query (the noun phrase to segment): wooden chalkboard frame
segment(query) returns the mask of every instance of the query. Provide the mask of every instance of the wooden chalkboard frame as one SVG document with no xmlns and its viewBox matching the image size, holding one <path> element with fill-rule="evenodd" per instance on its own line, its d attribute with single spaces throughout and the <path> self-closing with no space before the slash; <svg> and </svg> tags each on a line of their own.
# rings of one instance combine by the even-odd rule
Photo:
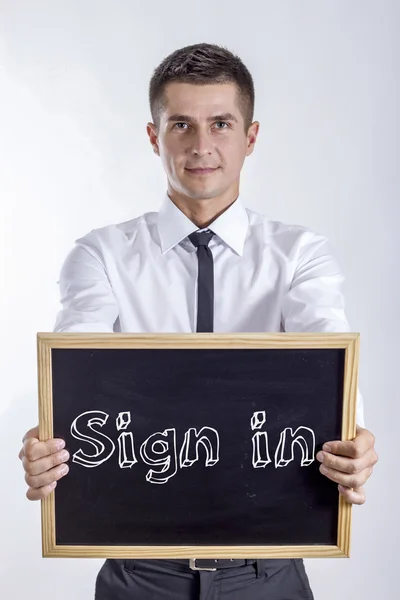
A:
<svg viewBox="0 0 400 600">
<path fill-rule="evenodd" d="M 343 396 L 342 441 L 354 439 L 356 432 L 356 409 L 359 356 L 359 333 L 229 333 L 225 334 L 205 333 L 170 334 L 98 333 L 37 333 L 39 421 L 39 440 L 54 438 L 53 430 L 52 367 L 51 354 L 52 348 L 102 349 L 106 348 L 165 349 L 303 349 L 343 349 L 345 353 Z M 350 557 L 350 545 L 352 506 L 340 495 L 339 500 L 337 545 L 273 546 L 79 546 L 57 545 L 55 531 L 55 492 L 41 501 L 42 541 L 42 557 L 138 558 L 264 558 L 293 558 Z"/>
</svg>

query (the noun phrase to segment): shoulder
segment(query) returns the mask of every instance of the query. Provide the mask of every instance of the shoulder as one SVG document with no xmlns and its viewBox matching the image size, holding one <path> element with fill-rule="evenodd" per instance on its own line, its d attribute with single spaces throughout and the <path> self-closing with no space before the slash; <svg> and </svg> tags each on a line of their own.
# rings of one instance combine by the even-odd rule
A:
<svg viewBox="0 0 400 600">
<path fill-rule="evenodd" d="M 331 245 L 327 236 L 308 227 L 303 225 L 275 220 L 271 220 L 261 213 L 251 209 L 246 208 L 249 220 L 249 231 L 250 235 L 258 236 L 262 240 L 264 244 L 274 247 L 277 251 L 283 252 L 286 256 L 299 257 L 305 253 L 319 249 L 322 251 L 330 251 Z"/>
<path fill-rule="evenodd" d="M 157 212 L 148 212 L 123 222 L 108 225 L 93 229 L 81 237 L 75 240 L 75 248 L 84 248 L 90 253 L 98 257 L 109 251 L 113 251 L 128 244 L 132 247 L 138 235 L 149 234 L 157 224 Z"/>
</svg>

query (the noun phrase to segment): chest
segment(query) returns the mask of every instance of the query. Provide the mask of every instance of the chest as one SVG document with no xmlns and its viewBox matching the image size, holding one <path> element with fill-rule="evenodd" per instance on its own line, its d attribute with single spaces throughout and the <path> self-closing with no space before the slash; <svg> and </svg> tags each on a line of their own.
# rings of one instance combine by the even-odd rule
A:
<svg viewBox="0 0 400 600">
<path fill-rule="evenodd" d="M 142 331 L 195 331 L 197 303 L 198 260 L 196 251 L 183 245 L 179 245 L 164 254 L 158 251 L 142 251 L 128 252 L 106 267 L 120 310 L 120 330 L 127 328 Z M 290 269 L 267 247 L 249 246 L 241 257 L 227 246 L 212 246 L 214 270 L 214 331 L 256 331 L 279 330 L 280 320 L 280 301 L 290 284 L 291 276 Z"/>
</svg>

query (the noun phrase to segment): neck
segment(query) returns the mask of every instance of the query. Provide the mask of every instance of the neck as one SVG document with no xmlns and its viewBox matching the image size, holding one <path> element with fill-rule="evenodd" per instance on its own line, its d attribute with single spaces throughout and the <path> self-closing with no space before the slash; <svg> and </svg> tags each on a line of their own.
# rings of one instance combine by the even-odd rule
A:
<svg viewBox="0 0 400 600">
<path fill-rule="evenodd" d="M 168 195 L 173 203 L 200 229 L 208 227 L 213 221 L 230 207 L 236 200 L 239 194 L 238 188 L 232 195 L 232 193 L 213 198 L 199 199 L 195 199 L 179 194 L 169 188 Z"/>
</svg>

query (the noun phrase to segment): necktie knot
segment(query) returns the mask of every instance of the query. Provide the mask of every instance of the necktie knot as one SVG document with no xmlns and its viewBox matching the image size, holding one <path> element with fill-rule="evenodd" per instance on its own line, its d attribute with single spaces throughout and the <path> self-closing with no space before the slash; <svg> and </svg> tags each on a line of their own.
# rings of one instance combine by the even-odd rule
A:
<svg viewBox="0 0 400 600">
<path fill-rule="evenodd" d="M 214 234 L 215 233 L 210 230 L 207 230 L 203 231 L 197 231 L 193 233 L 188 236 L 193 245 L 198 248 L 200 246 L 208 246 L 209 243 Z"/>
</svg>

